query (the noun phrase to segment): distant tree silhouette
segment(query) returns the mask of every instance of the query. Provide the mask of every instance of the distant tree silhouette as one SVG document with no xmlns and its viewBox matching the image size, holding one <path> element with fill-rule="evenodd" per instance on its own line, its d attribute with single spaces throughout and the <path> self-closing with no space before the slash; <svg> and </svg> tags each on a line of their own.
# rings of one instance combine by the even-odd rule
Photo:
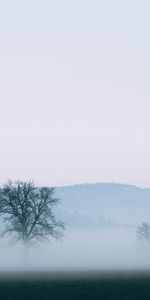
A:
<svg viewBox="0 0 150 300">
<path fill-rule="evenodd" d="M 29 245 L 31 242 L 40 241 L 47 239 L 51 237 L 58 239 L 63 235 L 64 224 L 61 222 L 56 220 L 53 210 L 54 206 L 59 202 L 59 199 L 54 196 L 55 192 L 54 188 L 44 187 L 36 187 L 32 181 L 25 182 L 21 181 L 14 182 L 10 181 L 0 189 L 0 214 L 3 218 L 5 226 L 4 230 L 2 234 L 5 235 L 10 235 L 17 242 L 21 241 L 25 246 Z"/>
<path fill-rule="evenodd" d="M 138 227 L 137 231 L 138 239 L 141 241 L 145 242 L 150 243 L 150 224 L 146 222 L 144 222 Z"/>
</svg>

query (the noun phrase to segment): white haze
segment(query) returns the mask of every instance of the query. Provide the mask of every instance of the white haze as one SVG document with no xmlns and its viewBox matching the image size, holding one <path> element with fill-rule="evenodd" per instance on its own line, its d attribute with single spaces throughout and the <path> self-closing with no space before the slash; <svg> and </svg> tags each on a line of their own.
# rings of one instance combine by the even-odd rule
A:
<svg viewBox="0 0 150 300">
<path fill-rule="evenodd" d="M 8 178 L 25 180 L 34 179 L 37 185 L 54 186 L 88 182 L 119 182 L 135 184 L 142 186 L 150 186 L 150 53 L 150 1 L 128 0 L 124 1 L 116 0 L 99 1 L 79 0 L 73 1 L 63 0 L 28 0 L 24 1 L 14 0 L 0 1 L 0 114 L 0 139 L 1 143 L 0 154 L 0 164 L 1 170 L 0 185 L 4 183 Z M 29 250 L 29 260 L 26 269 L 68 270 L 73 269 L 92 269 L 145 268 L 150 267 L 150 257 L 148 247 L 137 244 L 136 233 L 136 227 L 103 226 L 103 227 L 74 228 L 67 227 L 64 238 L 60 241 L 53 241 L 49 244 L 42 244 Z M 23 250 L 21 246 L 8 246 L 6 241 L 0 239 L 0 270 L 24 269 Z M 143 202 L 136 211 L 137 199 L 136 195 L 134 199 L 135 206 L 132 210 L 126 204 L 121 206 L 120 212 L 116 218 L 116 210 L 104 206 L 98 213 L 110 213 L 109 217 L 124 222 L 129 221 L 132 225 L 132 214 L 137 223 L 145 218 L 149 219 L 150 210 L 143 208 Z M 98 205 L 93 208 L 98 211 Z"/>
<path fill-rule="evenodd" d="M 24 261 L 23 248 L 20 246 L 8 246 L 8 244 L 1 241 L 0 246 L 1 249 L 0 254 L 0 262 L 1 270 L 45 270 L 49 271 L 78 270 L 102 270 L 135 269 L 146 269 L 150 267 L 150 257 L 149 252 L 150 248 L 139 243 L 136 238 L 136 228 L 100 228 L 98 229 L 81 229 L 77 230 L 71 229 L 67 230 L 62 241 L 53 241 L 49 244 L 43 244 L 37 245 L 29 249 L 28 264 L 24 265 Z"/>
</svg>

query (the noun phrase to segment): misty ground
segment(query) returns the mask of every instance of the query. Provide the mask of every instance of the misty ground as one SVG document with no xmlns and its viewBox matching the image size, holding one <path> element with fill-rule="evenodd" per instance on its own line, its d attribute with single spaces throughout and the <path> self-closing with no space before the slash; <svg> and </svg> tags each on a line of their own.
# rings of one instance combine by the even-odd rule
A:
<svg viewBox="0 0 150 300">
<path fill-rule="evenodd" d="M 65 235 L 61 241 L 52 240 L 51 243 L 35 245 L 29 249 L 28 258 L 28 262 L 24 267 L 23 251 L 22 247 L 18 245 L 13 245 L 5 240 L 0 240 L 0 266 L 1 270 L 21 270 L 25 268 L 29 270 L 46 270 L 50 271 L 57 270 L 106 270 L 112 269 L 116 270 L 121 269 L 150 269 L 150 262 L 149 247 L 141 244 L 137 241 L 136 232 L 136 228 L 112 227 L 102 227 L 98 228 L 67 229 Z"/>
<path fill-rule="evenodd" d="M 150 293 L 150 262 L 149 247 L 145 245 L 139 244 L 136 238 L 136 228 L 132 227 L 102 227 L 98 228 L 67 229 L 64 237 L 61 242 L 53 240 L 50 244 L 42 244 L 34 246 L 29 249 L 28 260 L 24 266 L 23 251 L 22 246 L 9 244 L 8 241 L 0 240 L 0 265 L 1 269 L 0 276 L 0 299 L 11 300 L 70 300 L 120 300 L 125 299 L 132 300 L 148 300 Z"/>
</svg>

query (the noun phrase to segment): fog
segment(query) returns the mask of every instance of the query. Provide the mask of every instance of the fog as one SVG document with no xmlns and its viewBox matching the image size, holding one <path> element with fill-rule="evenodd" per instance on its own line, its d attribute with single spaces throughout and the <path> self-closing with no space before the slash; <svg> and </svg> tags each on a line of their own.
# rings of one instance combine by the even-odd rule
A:
<svg viewBox="0 0 150 300">
<path fill-rule="evenodd" d="M 50 243 L 44 243 L 30 247 L 28 255 L 28 262 L 24 265 L 24 256 L 23 247 L 20 245 L 16 245 L 8 244 L 8 241 L 1 240 L 0 245 L 0 261 L 1 271 L 20 270 L 44 270 L 48 271 L 79 270 L 101 270 L 138 269 L 146 269 L 150 267 L 150 258 L 148 246 L 139 244 L 136 238 L 136 228 L 116 228 L 118 227 L 102 228 L 95 229 L 67 229 L 65 235 L 61 241 L 51 240 Z"/>
<path fill-rule="evenodd" d="M 64 235 L 60 240 L 50 239 L 49 242 L 41 243 L 37 243 L 28 249 L 28 256 L 25 261 L 24 249 L 22 245 L 12 243 L 11 239 L 0 238 L 0 262 L 1 270 L 45 270 L 49 271 L 78 270 L 102 270 L 139 269 L 146 269 L 150 268 L 150 257 L 149 252 L 150 248 L 150 244 L 139 241 L 137 234 L 137 229 L 140 224 L 145 221 L 149 222 L 149 204 L 150 190 L 138 188 L 134 186 L 115 184 L 102 184 L 69 186 L 56 188 L 56 195 L 60 200 L 59 204 L 54 211 L 58 220 L 64 221 L 65 226 Z"/>
<path fill-rule="evenodd" d="M 0 2 L 0 34 L 2 46 L 0 50 L 0 99 L 1 174 L 0 181 L 1 186 L 8 178 L 26 180 L 33 179 L 37 185 L 56 187 L 57 197 L 61 199 L 59 210 L 60 219 L 67 225 L 62 240 L 52 240 L 48 243 L 35 244 L 28 250 L 28 261 L 24 262 L 24 249 L 20 244 L 13 245 L 10 240 L 0 238 L 0 270 L 69 270 L 144 269 L 150 267 L 149 247 L 141 244 L 137 241 L 136 231 L 141 222 L 149 222 L 150 202 L 150 191 L 149 187 L 150 169 L 149 155 L 150 151 L 150 100 L 150 61 L 149 57 L 150 43 L 150 4 L 148 0 L 143 1 L 97 1 L 59 1 L 37 0 L 27 1 L 9 0 Z M 79 187 L 77 186 L 66 188 L 67 184 L 105 182 L 136 184 L 141 187 L 107 184 Z"/>
</svg>

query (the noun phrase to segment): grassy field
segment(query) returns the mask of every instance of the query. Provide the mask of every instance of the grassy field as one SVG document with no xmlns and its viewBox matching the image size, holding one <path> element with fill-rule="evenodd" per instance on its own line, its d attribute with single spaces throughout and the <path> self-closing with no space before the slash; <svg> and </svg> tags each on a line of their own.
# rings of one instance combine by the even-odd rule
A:
<svg viewBox="0 0 150 300">
<path fill-rule="evenodd" d="M 102 300 L 121 300 L 125 299 L 146 300 L 150 300 L 150 272 L 84 272 L 46 273 L 47 272 L 40 273 L 36 272 L 24 273 L 0 273 L 0 300 L 39 300 Z"/>
</svg>

